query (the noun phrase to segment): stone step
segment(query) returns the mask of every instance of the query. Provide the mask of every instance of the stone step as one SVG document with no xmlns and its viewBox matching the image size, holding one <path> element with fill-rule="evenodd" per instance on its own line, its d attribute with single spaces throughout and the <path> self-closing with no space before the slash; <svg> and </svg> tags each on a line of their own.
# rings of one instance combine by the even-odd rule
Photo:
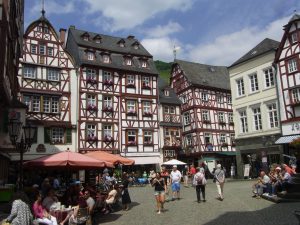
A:
<svg viewBox="0 0 300 225">
<path fill-rule="evenodd" d="M 300 201 L 300 193 L 298 189 L 298 192 L 289 192 L 285 194 L 279 193 L 278 192 L 277 196 L 284 199 L 294 199 Z"/>
<path fill-rule="evenodd" d="M 262 195 L 262 197 L 263 199 L 271 201 L 275 203 L 290 202 L 300 202 L 300 199 L 288 198 L 283 198 L 279 196 L 272 196 L 266 195 Z"/>
</svg>

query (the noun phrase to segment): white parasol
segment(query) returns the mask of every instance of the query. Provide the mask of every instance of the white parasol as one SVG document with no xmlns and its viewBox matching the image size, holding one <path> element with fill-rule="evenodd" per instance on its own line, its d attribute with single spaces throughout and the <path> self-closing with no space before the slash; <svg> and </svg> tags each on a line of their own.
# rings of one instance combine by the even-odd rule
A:
<svg viewBox="0 0 300 225">
<path fill-rule="evenodd" d="M 173 160 L 170 160 L 166 162 L 165 162 L 161 165 L 186 165 L 186 163 L 175 159 L 171 159 Z"/>
</svg>

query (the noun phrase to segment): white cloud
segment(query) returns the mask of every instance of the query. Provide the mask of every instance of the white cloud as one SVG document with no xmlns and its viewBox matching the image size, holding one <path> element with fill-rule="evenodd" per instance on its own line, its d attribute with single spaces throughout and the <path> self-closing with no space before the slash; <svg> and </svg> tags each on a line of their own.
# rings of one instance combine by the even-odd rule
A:
<svg viewBox="0 0 300 225">
<path fill-rule="evenodd" d="M 148 37 L 156 37 L 154 38 L 160 37 L 164 37 L 177 32 L 181 31 L 182 29 L 181 25 L 178 23 L 170 21 L 167 25 L 163 26 L 159 25 L 153 28 L 147 29 L 145 32 Z"/>
<path fill-rule="evenodd" d="M 224 35 L 218 37 L 212 42 L 208 44 L 200 44 L 192 46 L 186 47 L 187 60 L 196 62 L 209 64 L 216 65 L 223 65 L 227 66 L 230 65 L 241 57 L 246 53 L 253 48 L 265 38 L 270 38 L 275 40 L 280 41 L 283 34 L 283 27 L 288 21 L 291 17 L 285 17 L 272 22 L 266 26 L 261 28 L 257 27 L 249 27 L 233 33 Z"/>
<path fill-rule="evenodd" d="M 171 10 L 181 11 L 185 11 L 190 8 L 195 0 L 134 0 L 109 0 L 111 1 L 103 0 L 81 0 L 87 3 L 87 8 L 84 14 L 99 14 L 97 17 L 98 24 L 100 27 L 103 23 L 104 18 L 109 25 L 110 31 L 115 31 L 125 29 L 130 29 L 142 24 L 146 21 L 161 13 Z"/>
<path fill-rule="evenodd" d="M 59 14 L 70 13 L 75 11 L 75 1 L 74 0 L 66 2 L 61 1 L 57 2 L 52 0 L 50 1 L 46 1 L 44 5 L 44 8 L 46 12 L 46 16 L 48 15 L 55 14 Z M 30 10 L 30 12 L 31 16 L 36 17 L 41 12 L 42 4 L 35 4 Z"/>
</svg>

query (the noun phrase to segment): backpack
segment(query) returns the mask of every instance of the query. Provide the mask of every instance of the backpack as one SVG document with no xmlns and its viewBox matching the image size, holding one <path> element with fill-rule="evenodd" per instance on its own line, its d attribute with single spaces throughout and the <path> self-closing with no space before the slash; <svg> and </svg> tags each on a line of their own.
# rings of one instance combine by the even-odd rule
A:
<svg viewBox="0 0 300 225">
<path fill-rule="evenodd" d="M 202 185 L 203 177 L 205 177 L 201 174 L 202 175 L 197 175 L 196 179 L 197 185 Z"/>
</svg>

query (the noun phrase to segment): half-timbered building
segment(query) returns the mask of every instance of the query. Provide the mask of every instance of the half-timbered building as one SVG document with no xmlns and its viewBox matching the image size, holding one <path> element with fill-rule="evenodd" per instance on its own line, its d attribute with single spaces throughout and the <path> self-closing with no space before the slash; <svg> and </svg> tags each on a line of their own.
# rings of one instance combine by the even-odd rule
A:
<svg viewBox="0 0 300 225">
<path fill-rule="evenodd" d="M 278 97 L 276 91 L 276 82 L 275 71 L 272 65 L 279 42 L 268 38 L 266 38 L 249 51 L 229 67 L 235 127 L 237 160 L 237 171 L 239 177 L 248 176 L 257 177 L 260 170 L 268 168 L 268 165 L 281 162 L 282 151 L 280 146 L 275 145 L 275 141 L 280 137 L 280 125 L 278 109 Z M 244 165 L 250 166 L 249 174 L 244 174 Z"/>
<path fill-rule="evenodd" d="M 5 183 L 8 183 L 10 158 L 11 153 L 16 151 L 14 146 L 11 144 L 8 132 L 8 119 L 9 109 L 13 107 L 13 100 L 17 99 L 19 88 L 17 75 L 18 73 L 18 67 L 19 59 L 22 53 L 22 43 L 24 20 L 24 0 L 18 0 L 14 1 L 6 0 L 2 0 L 0 3 L 0 53 L 0 180 Z"/>
<path fill-rule="evenodd" d="M 161 163 L 172 159 L 176 159 L 179 152 L 182 151 L 182 131 L 181 108 L 181 102 L 174 91 L 163 79 L 159 77 L 158 81 L 159 91 L 159 131 L 161 155 Z"/>
<path fill-rule="evenodd" d="M 79 96 L 78 103 L 78 111 L 79 115 L 78 124 L 78 148 L 80 152 L 84 152 L 100 150 L 122 155 L 135 160 L 136 164 L 159 164 L 158 129 L 158 75 L 152 57 L 134 36 L 128 36 L 127 38 L 115 37 L 79 30 L 71 26 L 68 33 L 66 48 L 73 56 L 76 62 L 79 80 L 78 89 Z"/>
<path fill-rule="evenodd" d="M 200 161 L 207 161 L 209 168 L 215 167 L 215 162 L 221 161 L 228 168 L 235 157 L 234 129 L 230 87 L 228 69 L 222 66 L 214 66 L 190 62 L 179 60 L 175 60 L 172 66 L 171 75 L 171 86 L 182 102 L 182 107 L 181 105 L 183 124 L 183 142 L 184 150 L 180 158 L 187 158 L 192 163 L 198 165 Z"/>
<path fill-rule="evenodd" d="M 63 47 L 65 36 L 65 30 L 61 28 L 59 37 L 50 22 L 46 19 L 44 10 L 42 16 L 37 20 L 32 22 L 27 28 L 24 35 L 23 52 L 23 56 L 20 60 L 19 75 L 19 80 L 21 99 L 28 107 L 27 120 L 37 127 L 37 135 L 30 151 L 25 154 L 25 160 L 34 158 L 46 154 L 50 154 L 62 150 L 76 150 L 75 140 L 76 124 L 76 75 L 72 60 L 69 54 L 65 51 Z M 71 92 L 71 83 L 74 90 Z"/>
<path fill-rule="evenodd" d="M 295 155 L 299 160 L 300 153 L 291 143 L 295 140 L 300 138 L 300 15 L 296 13 L 284 27 L 284 33 L 277 51 L 274 62 L 277 67 L 277 75 L 278 89 L 280 104 L 280 118 L 282 125 L 282 137 L 275 142 L 284 146 L 284 153 L 287 155 Z"/>
</svg>

